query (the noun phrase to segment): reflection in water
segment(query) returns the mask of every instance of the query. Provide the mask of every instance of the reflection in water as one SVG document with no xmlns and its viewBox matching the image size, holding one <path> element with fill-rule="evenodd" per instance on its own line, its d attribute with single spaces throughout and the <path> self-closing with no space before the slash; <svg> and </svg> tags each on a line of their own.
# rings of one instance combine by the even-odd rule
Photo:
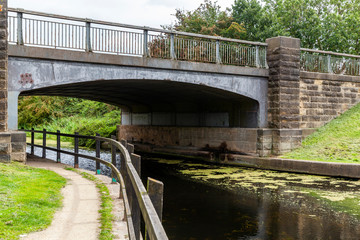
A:
<svg viewBox="0 0 360 240">
<path fill-rule="evenodd" d="M 258 239 L 298 239 L 302 240 L 329 239 L 339 240 L 360 239 L 360 182 L 349 179 L 343 179 L 251 169 L 245 168 L 209 165 L 183 160 L 168 160 L 143 157 L 142 166 L 142 177 L 144 182 L 148 176 L 164 182 L 165 191 L 164 200 L 164 226 L 170 239 L 183 240 Z M 95 164 L 90 161 L 79 159 L 80 167 L 90 170 L 95 170 Z M 62 155 L 62 162 L 73 165 L 73 157 Z M 47 150 L 47 157 L 55 160 L 56 154 Z M 102 153 L 102 158 L 110 161 L 111 157 L 110 153 Z M 96 155 L 93 151 L 80 150 L 85 154 Z M 108 167 L 103 167 L 102 171 L 106 174 L 110 174 Z M 36 149 L 36 154 L 41 155 L 41 149 Z"/>
<path fill-rule="evenodd" d="M 148 174 L 164 182 L 165 189 L 164 204 L 164 225 L 171 239 L 292 239 L 360 239 L 360 227 L 359 223 L 360 209 L 359 181 L 331 178 L 327 177 L 285 173 L 244 168 L 207 165 L 184 161 L 175 161 L 160 159 L 148 158 L 143 161 L 143 178 Z"/>
</svg>

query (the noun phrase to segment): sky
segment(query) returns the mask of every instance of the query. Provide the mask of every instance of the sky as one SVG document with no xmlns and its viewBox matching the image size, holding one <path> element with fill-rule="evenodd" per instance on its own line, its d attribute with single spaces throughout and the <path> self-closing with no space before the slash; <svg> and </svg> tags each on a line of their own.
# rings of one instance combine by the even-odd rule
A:
<svg viewBox="0 0 360 240">
<path fill-rule="evenodd" d="M 171 15 L 175 14 L 175 9 L 194 10 L 204 1 L 202 0 L 8 0 L 8 6 L 12 8 L 24 8 L 22 9 L 51 13 L 86 18 L 130 24 L 142 26 L 146 26 L 158 28 L 162 25 L 168 25 L 174 23 L 175 17 Z M 218 0 L 218 5 L 221 6 L 221 10 L 224 10 L 232 5 L 235 0 Z"/>
</svg>

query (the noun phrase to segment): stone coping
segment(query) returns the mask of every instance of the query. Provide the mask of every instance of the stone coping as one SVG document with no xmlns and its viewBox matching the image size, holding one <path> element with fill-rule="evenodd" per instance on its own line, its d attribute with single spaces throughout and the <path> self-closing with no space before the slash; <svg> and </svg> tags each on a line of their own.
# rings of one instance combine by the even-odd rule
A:
<svg viewBox="0 0 360 240">
<path fill-rule="evenodd" d="M 360 76 L 355 76 L 345 75 L 335 74 L 325 73 L 311 72 L 301 71 L 300 74 L 301 79 L 307 79 L 326 80 L 336 81 L 347 82 L 355 82 L 360 83 Z"/>
<path fill-rule="evenodd" d="M 360 164 L 350 163 L 323 162 L 318 161 L 302 160 L 289 159 L 273 158 L 264 158 L 260 157 L 248 156 L 237 155 L 232 157 L 234 157 L 234 161 L 227 162 L 227 164 L 241 166 L 252 167 L 256 168 L 273 170 L 299 173 L 319 175 L 337 177 L 355 178 L 360 179 Z"/>
</svg>

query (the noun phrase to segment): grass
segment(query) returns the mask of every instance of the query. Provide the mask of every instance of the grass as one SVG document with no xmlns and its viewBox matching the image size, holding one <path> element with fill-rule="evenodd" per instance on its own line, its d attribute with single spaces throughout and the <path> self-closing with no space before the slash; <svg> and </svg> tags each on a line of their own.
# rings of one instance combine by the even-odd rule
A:
<svg viewBox="0 0 360 240">
<path fill-rule="evenodd" d="M 49 147 L 56 147 L 57 145 L 57 141 L 52 139 L 47 139 L 46 141 L 46 145 Z M 71 142 L 67 142 L 61 141 L 61 147 L 68 148 L 73 148 L 74 146 L 75 145 Z M 43 143 L 42 136 L 40 140 L 40 138 L 34 138 L 34 143 L 37 145 L 42 145 Z M 26 142 L 29 143 L 31 142 L 31 137 L 27 137 Z"/>
<path fill-rule="evenodd" d="M 287 158 L 333 162 L 356 163 L 360 163 L 360 104 L 357 105 L 319 129 L 304 140 L 301 147 L 287 154 L 281 157 Z"/>
<path fill-rule="evenodd" d="M 100 219 L 101 226 L 100 227 L 100 231 L 99 240 L 109 240 L 113 239 L 112 228 L 112 222 L 114 217 L 112 213 L 113 205 L 112 199 L 111 199 L 109 191 L 105 184 L 100 180 L 94 176 L 88 173 L 77 170 L 73 168 L 66 168 L 66 170 L 70 170 L 75 172 L 81 175 L 85 178 L 94 182 L 95 182 L 96 186 L 99 190 L 99 191 L 101 198 L 101 204 L 99 212 L 101 214 Z"/>
<path fill-rule="evenodd" d="M 19 235 L 44 229 L 50 225 L 55 211 L 62 205 L 62 200 L 61 189 L 66 185 L 66 179 L 51 171 L 33 168 L 16 163 L 6 164 L 0 163 L 0 239 L 18 239 Z"/>
</svg>

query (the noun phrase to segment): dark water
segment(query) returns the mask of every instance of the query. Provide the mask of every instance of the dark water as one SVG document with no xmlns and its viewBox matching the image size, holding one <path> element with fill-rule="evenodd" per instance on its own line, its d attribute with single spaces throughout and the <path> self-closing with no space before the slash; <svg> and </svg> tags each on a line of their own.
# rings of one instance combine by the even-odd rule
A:
<svg viewBox="0 0 360 240">
<path fill-rule="evenodd" d="M 335 239 L 360 239 L 360 182 L 355 180 L 293 174 L 243 168 L 228 167 L 213 165 L 206 165 L 182 159 L 172 160 L 157 159 L 150 157 L 143 157 L 142 164 L 142 176 L 144 183 L 148 176 L 164 182 L 165 190 L 164 200 L 163 223 L 169 239 L 182 240 L 201 240 L 240 239 L 320 239 Z M 95 164 L 88 161 L 79 159 L 80 167 L 90 170 L 95 170 Z M 73 165 L 73 157 L 62 155 L 62 162 Z M 110 160 L 110 153 L 102 153 L 102 158 Z M 110 174 L 109 168 L 105 167 L 101 170 L 106 174 Z M 92 151 L 81 150 L 85 154 L 95 155 Z M 48 158 L 55 158 L 55 153 L 48 152 Z M 42 153 L 39 148 L 36 154 Z"/>
</svg>

